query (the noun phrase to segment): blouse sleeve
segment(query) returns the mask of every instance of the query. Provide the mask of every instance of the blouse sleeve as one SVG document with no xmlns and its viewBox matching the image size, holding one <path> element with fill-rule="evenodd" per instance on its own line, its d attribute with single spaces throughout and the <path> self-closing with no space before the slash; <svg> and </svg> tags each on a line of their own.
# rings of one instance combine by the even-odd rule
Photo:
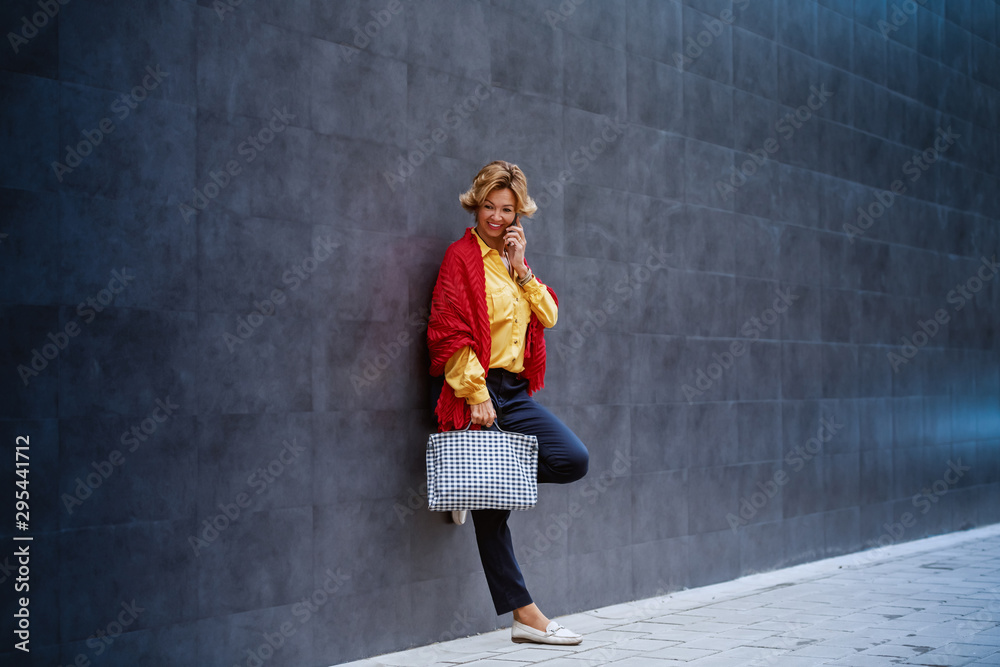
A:
<svg viewBox="0 0 1000 667">
<path fill-rule="evenodd" d="M 445 365 L 445 379 L 454 391 L 457 397 L 465 399 L 468 405 L 475 405 L 489 400 L 489 394 L 486 385 L 486 373 L 475 354 L 470 346 L 465 346 L 455 352 Z"/>
<path fill-rule="evenodd" d="M 543 327 L 550 328 L 556 324 L 558 317 L 558 306 L 547 288 L 533 276 L 522 288 L 526 298 L 530 305 L 531 309 L 539 320 Z"/>
</svg>

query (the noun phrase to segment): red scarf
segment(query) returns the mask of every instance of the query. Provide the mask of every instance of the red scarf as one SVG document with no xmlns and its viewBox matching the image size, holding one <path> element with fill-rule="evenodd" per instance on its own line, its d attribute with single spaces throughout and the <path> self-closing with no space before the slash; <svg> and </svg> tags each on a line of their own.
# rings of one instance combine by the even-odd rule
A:
<svg viewBox="0 0 1000 667">
<path fill-rule="evenodd" d="M 445 254 L 433 292 L 428 328 L 428 344 L 431 362 L 430 373 L 434 376 L 441 376 L 449 359 L 464 346 L 470 346 L 483 368 L 488 370 L 491 357 L 491 335 L 485 292 L 485 272 L 481 248 L 470 227 L 462 238 L 450 245 Z M 528 325 L 525 343 L 524 369 L 520 375 L 528 380 L 528 393 L 532 394 L 543 387 L 546 359 L 544 328 L 532 312 Z M 440 431 L 464 428 L 471 418 L 471 411 L 465 400 L 457 397 L 446 381 L 435 410 Z M 558 304 L 554 290 L 546 286 Z"/>
</svg>

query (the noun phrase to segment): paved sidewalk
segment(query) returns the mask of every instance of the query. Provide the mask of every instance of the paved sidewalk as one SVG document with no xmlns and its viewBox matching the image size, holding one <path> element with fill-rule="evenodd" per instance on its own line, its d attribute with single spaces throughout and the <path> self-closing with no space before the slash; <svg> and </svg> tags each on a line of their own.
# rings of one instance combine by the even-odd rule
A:
<svg viewBox="0 0 1000 667">
<path fill-rule="evenodd" d="M 1000 524 L 830 559 L 696 589 L 561 617 L 562 624 L 586 636 L 578 647 L 550 647 L 511 643 L 507 629 L 350 663 L 353 667 L 444 665 L 507 667 L 538 664 L 552 667 L 613 664 L 617 667 L 682 664 L 692 667 L 802 667 L 820 665 L 859 667 L 890 665 L 1000 665 Z"/>
</svg>

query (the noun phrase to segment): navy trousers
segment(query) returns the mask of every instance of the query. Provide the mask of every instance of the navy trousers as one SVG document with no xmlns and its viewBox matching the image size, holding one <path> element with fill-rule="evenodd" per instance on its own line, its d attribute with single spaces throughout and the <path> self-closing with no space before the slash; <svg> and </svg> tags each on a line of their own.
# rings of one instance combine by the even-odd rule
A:
<svg viewBox="0 0 1000 667">
<path fill-rule="evenodd" d="M 487 387 L 497 411 L 497 421 L 502 429 L 536 436 L 539 447 L 538 472 L 538 483 L 569 483 L 585 477 L 588 469 L 589 455 L 586 447 L 577 436 L 554 415 L 527 394 L 527 380 L 502 369 L 493 368 L 488 371 Z M 507 522 L 511 510 L 476 510 L 472 512 L 480 556 L 497 614 L 502 615 L 532 602 L 516 559 Z"/>
</svg>

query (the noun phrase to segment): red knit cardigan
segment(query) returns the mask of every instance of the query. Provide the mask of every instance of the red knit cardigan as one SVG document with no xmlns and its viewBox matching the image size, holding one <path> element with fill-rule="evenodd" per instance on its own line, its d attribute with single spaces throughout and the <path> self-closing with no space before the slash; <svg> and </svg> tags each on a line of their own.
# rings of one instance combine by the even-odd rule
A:
<svg viewBox="0 0 1000 667">
<path fill-rule="evenodd" d="M 481 248 L 470 226 L 462 238 L 450 245 L 445 254 L 433 292 L 427 335 L 431 363 L 430 372 L 433 377 L 443 375 L 446 363 L 459 350 L 465 346 L 470 346 L 483 368 L 488 370 L 491 357 L 491 335 L 485 291 L 485 272 Z M 532 311 L 526 333 L 523 377 L 528 380 L 528 391 L 531 395 L 543 387 L 546 361 L 544 328 Z M 471 418 L 471 411 L 465 400 L 457 397 L 449 384 L 445 382 L 435 411 L 440 431 L 464 428 Z M 558 300 L 553 290 L 546 287 L 558 306 Z"/>
</svg>

